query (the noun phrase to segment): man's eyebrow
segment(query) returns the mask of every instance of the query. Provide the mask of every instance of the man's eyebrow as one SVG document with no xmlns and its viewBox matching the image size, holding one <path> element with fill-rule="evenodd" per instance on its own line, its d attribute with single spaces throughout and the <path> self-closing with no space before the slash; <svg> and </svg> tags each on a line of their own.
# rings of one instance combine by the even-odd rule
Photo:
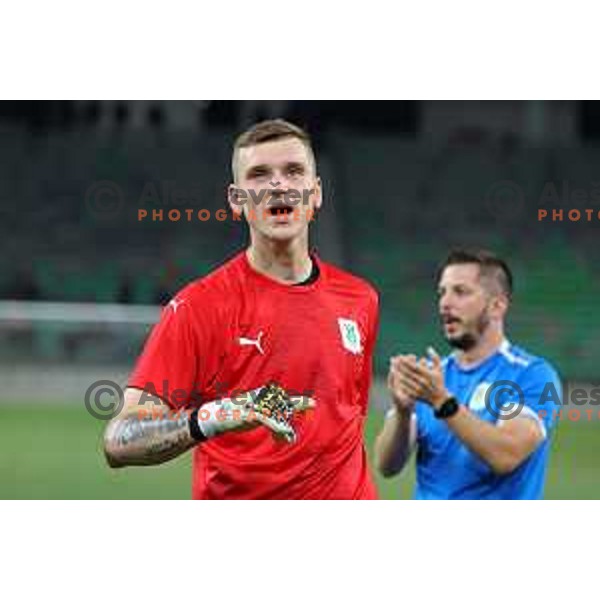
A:
<svg viewBox="0 0 600 600">
<path fill-rule="evenodd" d="M 469 289 L 470 286 L 466 283 L 462 282 L 454 282 L 456 283 L 452 283 L 445 285 L 439 285 L 437 288 L 437 292 L 440 293 L 445 290 L 448 289 L 455 289 L 453 290 L 460 288 Z"/>
<path fill-rule="evenodd" d="M 250 167 L 246 170 L 246 174 L 249 175 L 258 174 L 268 172 L 270 171 L 270 167 L 268 165 L 264 164 L 257 164 L 259 165 L 254 165 Z"/>
<path fill-rule="evenodd" d="M 286 169 L 287 168 L 294 167 L 299 167 L 303 169 L 305 169 L 307 165 L 303 162 L 299 161 L 290 161 L 285 164 Z"/>
</svg>

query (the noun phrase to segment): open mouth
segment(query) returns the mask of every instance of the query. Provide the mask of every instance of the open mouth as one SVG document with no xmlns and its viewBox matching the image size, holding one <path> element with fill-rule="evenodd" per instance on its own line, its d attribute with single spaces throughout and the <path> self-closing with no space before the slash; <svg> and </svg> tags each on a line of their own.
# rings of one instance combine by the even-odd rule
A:
<svg viewBox="0 0 600 600">
<path fill-rule="evenodd" d="M 270 215 L 275 216 L 285 216 L 290 215 L 293 211 L 293 207 L 286 205 L 275 206 L 269 207 L 268 211 Z"/>
<path fill-rule="evenodd" d="M 442 321 L 444 325 L 450 325 L 460 323 L 460 319 L 456 317 L 448 315 L 445 315 L 442 317 Z"/>
</svg>

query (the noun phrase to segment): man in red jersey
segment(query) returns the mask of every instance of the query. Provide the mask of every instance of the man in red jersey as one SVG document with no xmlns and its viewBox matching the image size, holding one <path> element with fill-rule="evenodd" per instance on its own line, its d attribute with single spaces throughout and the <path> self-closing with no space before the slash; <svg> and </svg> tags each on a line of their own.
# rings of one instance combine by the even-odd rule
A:
<svg viewBox="0 0 600 600">
<path fill-rule="evenodd" d="M 310 140 L 304 131 L 286 121 L 276 120 L 259 123 L 236 139 L 232 161 L 234 182 L 229 188 L 229 203 L 235 217 L 244 216 L 250 227 L 250 246 L 207 276 L 184 287 L 163 311 L 128 382 L 124 410 L 109 423 L 105 435 L 105 454 L 111 467 L 158 464 L 193 448 L 193 498 L 198 499 L 373 499 L 377 494 L 369 472 L 363 438 L 378 317 L 378 296 L 370 284 L 327 263 L 309 251 L 308 230 L 312 216 L 322 205 L 321 185 Z M 304 401 L 292 407 L 290 420 L 271 413 L 256 419 L 246 419 L 272 382 Z M 140 416 L 140 404 L 153 402 L 152 414 Z M 248 403 L 234 402 L 242 396 L 249 399 Z"/>
</svg>

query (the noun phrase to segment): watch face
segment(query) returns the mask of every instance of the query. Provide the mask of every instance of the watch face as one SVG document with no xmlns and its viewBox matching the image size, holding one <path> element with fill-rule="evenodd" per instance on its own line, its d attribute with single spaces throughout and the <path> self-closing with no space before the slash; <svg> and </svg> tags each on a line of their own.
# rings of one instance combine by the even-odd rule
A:
<svg viewBox="0 0 600 600">
<path fill-rule="evenodd" d="M 459 410 L 459 405 L 457 401 L 454 397 L 450 397 L 445 401 L 435 413 L 438 418 L 445 419 L 455 414 Z"/>
</svg>

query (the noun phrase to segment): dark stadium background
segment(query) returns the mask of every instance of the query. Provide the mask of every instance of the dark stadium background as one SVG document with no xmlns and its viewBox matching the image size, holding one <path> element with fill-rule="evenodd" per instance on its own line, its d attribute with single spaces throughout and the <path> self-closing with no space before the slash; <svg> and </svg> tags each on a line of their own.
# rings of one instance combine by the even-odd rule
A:
<svg viewBox="0 0 600 600">
<path fill-rule="evenodd" d="M 313 242 L 321 256 L 369 279 L 381 292 L 382 307 L 368 443 L 380 425 L 387 397 L 381 383 L 390 353 L 404 351 L 423 352 L 429 343 L 446 352 L 436 319 L 433 275 L 437 264 L 453 245 L 483 245 L 508 259 L 516 277 L 516 293 L 509 320 L 509 339 L 553 360 L 569 386 L 589 390 L 598 380 L 600 348 L 598 233 L 600 229 L 600 102 L 436 102 L 130 101 L 0 101 L 1 238 L 0 291 L 0 498 L 189 498 L 190 455 L 160 467 L 112 472 L 104 465 L 99 443 L 104 422 L 89 415 L 84 403 L 85 390 L 98 379 L 123 382 L 160 306 L 186 282 L 206 273 L 246 244 L 245 225 L 215 219 L 170 222 L 168 210 L 224 209 L 233 136 L 260 118 L 285 117 L 307 128 L 314 138 L 326 202 L 315 226 Z M 561 420 L 555 433 L 546 496 L 550 498 L 600 498 L 600 428 L 596 419 Z M 378 483 L 383 497 L 409 497 L 412 475 Z M 563 210 L 563 221 L 538 220 L 539 208 Z M 138 209 L 163 210 L 163 221 L 138 220 Z M 568 210 L 580 209 L 580 221 L 569 221 Z M 585 209 L 594 209 L 587 223 Z"/>
</svg>

